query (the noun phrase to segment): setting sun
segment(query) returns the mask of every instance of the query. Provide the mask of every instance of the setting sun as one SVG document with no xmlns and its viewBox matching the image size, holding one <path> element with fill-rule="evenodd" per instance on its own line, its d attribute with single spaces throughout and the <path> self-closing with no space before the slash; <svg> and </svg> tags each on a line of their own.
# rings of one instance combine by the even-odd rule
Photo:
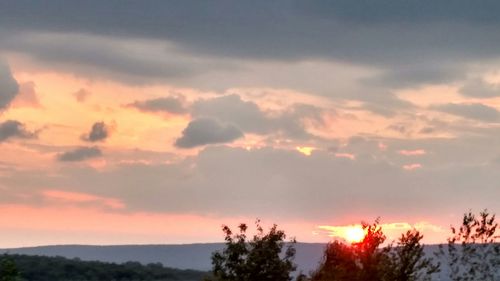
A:
<svg viewBox="0 0 500 281">
<path fill-rule="evenodd" d="M 345 237 L 344 237 L 348 242 L 353 243 L 359 242 L 362 241 L 365 235 L 365 233 L 363 229 L 361 227 L 357 226 L 354 226 L 347 228 L 345 232 Z"/>
</svg>

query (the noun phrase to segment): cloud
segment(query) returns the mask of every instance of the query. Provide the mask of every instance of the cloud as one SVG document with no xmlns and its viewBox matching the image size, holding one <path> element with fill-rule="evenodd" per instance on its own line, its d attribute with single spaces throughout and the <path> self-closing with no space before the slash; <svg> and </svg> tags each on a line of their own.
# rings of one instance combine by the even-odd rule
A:
<svg viewBox="0 0 500 281">
<path fill-rule="evenodd" d="M 450 82 L 462 77 L 469 70 L 470 62 L 488 61 L 499 56 L 500 36 L 497 31 L 500 23 L 493 13 L 500 5 L 490 0 L 484 6 L 471 9 L 466 0 L 460 0 L 452 5 L 431 2 L 381 0 L 374 3 L 339 0 L 304 3 L 295 0 L 257 1 L 246 3 L 223 1 L 215 5 L 185 1 L 149 4 L 120 3 L 120 10 L 116 12 L 116 5 L 102 6 L 100 2 L 92 0 L 82 4 L 72 1 L 42 5 L 34 3 L 15 3 L 0 11 L 0 24 L 8 36 L 2 36 L 0 48 L 29 54 L 42 61 L 65 63 L 73 70 L 86 66 L 92 69 L 79 69 L 89 75 L 96 72 L 100 75 L 113 73 L 116 79 L 127 82 L 147 81 L 192 82 L 183 79 L 203 80 L 201 84 L 232 86 L 223 77 L 241 67 L 235 67 L 234 62 L 248 69 L 248 62 L 264 61 L 283 62 L 291 64 L 301 61 L 342 62 L 346 64 L 366 66 L 381 72 L 374 78 L 386 87 L 405 87 L 420 84 Z M 288 88 L 295 88 L 312 80 L 318 88 L 329 83 L 316 83 L 317 76 L 328 80 L 328 72 L 316 72 L 298 82 L 288 78 Z M 203 79 L 207 73 L 218 73 L 218 79 Z M 281 77 L 280 72 L 267 78 L 259 77 L 267 81 Z M 328 89 L 321 94 L 339 95 L 334 89 Z M 250 73 L 241 73 L 243 82 Z M 442 34 L 447 34 L 446 40 L 442 40 Z"/>
<path fill-rule="evenodd" d="M 76 162 L 98 157 L 102 156 L 102 152 L 99 148 L 95 147 L 81 147 L 73 150 L 68 151 L 58 155 L 58 160 L 62 162 Z"/>
<path fill-rule="evenodd" d="M 240 96 L 235 94 L 232 94 L 208 99 L 202 99 L 195 102 L 191 107 L 192 115 L 196 117 L 209 117 L 218 119 L 225 122 L 230 122 L 236 124 L 245 132 L 263 134 L 268 132 L 269 130 L 270 123 L 268 119 L 256 103 L 242 100 Z"/>
<path fill-rule="evenodd" d="M 494 12 L 500 8 L 500 4 L 489 0 L 484 5 L 471 9 L 467 0 L 455 1 L 451 7 L 448 3 L 424 2 L 414 0 L 402 2 L 387 0 L 358 3 L 344 0 L 305 2 L 292 0 L 239 2 L 223 1 L 213 5 L 188 1 L 149 4 L 128 2 L 117 11 L 115 5 L 102 6 L 98 0 L 82 3 L 71 1 L 45 4 L 17 2 L 4 8 L 0 13 L 0 25 L 13 30 L 59 31 L 109 35 L 137 38 L 167 39 L 194 51 L 225 56 L 295 59 L 311 57 L 333 57 L 341 59 L 355 59 L 367 61 L 394 61 L 403 59 L 407 61 L 434 60 L 443 54 L 455 56 L 482 56 L 497 52 L 499 37 L 496 30 L 500 23 Z M 446 30 L 448 40 L 440 40 Z M 29 17 L 37 12 L 37 18 Z M 68 17 L 60 17 L 61 12 Z M 111 17 L 118 13 L 121 17 Z"/>
<path fill-rule="evenodd" d="M 180 96 L 175 96 L 163 97 L 141 101 L 136 101 L 128 106 L 134 107 L 142 111 L 157 112 L 165 112 L 173 114 L 183 114 L 187 112 L 185 105 L 185 97 L 178 95 Z"/>
<path fill-rule="evenodd" d="M 422 165 L 418 163 L 412 163 L 414 164 L 409 164 L 403 165 L 403 169 L 405 170 L 410 171 L 422 168 Z"/>
<path fill-rule="evenodd" d="M 276 112 L 264 112 L 255 102 L 249 101 L 245 101 L 238 95 L 232 94 L 213 98 L 199 100 L 191 106 L 192 115 L 198 118 L 205 117 L 215 118 L 221 121 L 234 124 L 239 128 L 246 133 L 251 133 L 263 135 L 280 133 L 288 137 L 302 139 L 312 138 L 313 136 L 307 132 L 304 120 L 313 121 L 317 123 L 323 123 L 323 109 L 307 104 L 295 104 L 288 107 L 285 110 Z"/>
<path fill-rule="evenodd" d="M 175 145 L 181 148 L 191 148 L 208 144 L 227 143 L 231 142 L 239 138 L 243 137 L 243 133 L 236 126 L 229 124 L 225 124 L 215 119 L 209 118 L 202 118 L 191 121 L 182 133 L 182 136 L 176 140 Z"/>
<path fill-rule="evenodd" d="M 167 42 L 154 40 L 139 40 L 126 38 L 76 33 L 30 32 L 13 33 L 8 39 L 0 37 L 0 48 L 26 54 L 42 65 L 48 62 L 52 63 L 52 68 L 58 70 L 94 78 L 108 78 L 129 84 L 136 84 L 155 83 L 169 81 L 179 83 L 196 75 L 204 70 L 213 69 L 222 69 L 224 64 L 214 59 L 199 58 L 194 54 L 185 54 Z"/>
<path fill-rule="evenodd" d="M 14 107 L 30 107 L 37 108 L 41 107 L 40 101 L 39 101 L 36 90 L 36 86 L 34 82 L 25 82 L 19 84 L 19 92 L 15 99 L 13 101 L 11 105 Z"/>
<path fill-rule="evenodd" d="M 17 82 L 12 75 L 9 67 L 4 61 L 0 59 L 0 112 L 6 109 L 9 105 L 15 98 L 19 91 L 19 86 Z"/>
<path fill-rule="evenodd" d="M 25 139 L 32 138 L 36 137 L 36 133 L 28 131 L 25 127 L 25 125 L 18 121 L 14 120 L 8 120 L 1 123 L 0 124 L 0 143 L 6 141 L 11 138 L 20 138 Z"/>
<path fill-rule="evenodd" d="M 107 125 L 103 122 L 97 122 L 93 124 L 91 129 L 90 132 L 82 136 L 82 140 L 84 140 L 90 142 L 95 142 L 102 141 L 106 140 L 109 136 L 111 131 L 108 125 Z"/>
<path fill-rule="evenodd" d="M 408 88 L 419 86 L 437 84 L 443 84 L 461 80 L 465 77 L 466 70 L 466 66 L 455 63 L 451 63 L 436 65 L 431 61 L 424 64 L 418 64 L 410 66 L 402 66 L 395 68 L 390 68 L 382 71 L 381 73 L 361 80 L 362 83 L 367 86 L 393 89 Z"/>
<path fill-rule="evenodd" d="M 459 116 L 466 118 L 473 119 L 481 121 L 490 122 L 494 122 L 499 120 L 500 115 L 499 111 L 492 107 L 479 103 L 464 103 L 460 104 L 454 103 L 447 104 L 435 106 L 433 108 L 440 111 Z"/>
<path fill-rule="evenodd" d="M 43 189 L 59 189 L 64 186 L 66 191 L 85 193 L 107 198 L 116 198 L 124 203 L 128 212 L 166 212 L 171 213 L 210 214 L 217 217 L 230 215 L 267 218 L 271 216 L 287 219 L 322 221 L 326 224 L 333 220 L 337 223 L 344 218 L 368 219 L 380 216 L 385 220 L 392 221 L 418 216 L 418 220 L 430 218 L 437 220 L 436 213 L 443 214 L 442 218 L 463 212 L 463 207 L 474 209 L 490 209 L 498 213 L 499 182 L 498 163 L 493 162 L 500 154 L 500 147 L 490 144 L 500 142 L 500 130 L 487 130 L 488 135 L 480 136 L 476 134 L 461 138 L 385 139 L 374 137 L 357 138 L 333 151 L 328 151 L 319 146 L 307 157 L 295 149 L 257 148 L 249 150 L 227 146 L 207 146 L 194 155 L 181 159 L 176 155 L 150 152 L 146 158 L 139 152 L 120 156 L 120 151 L 109 150 L 105 161 L 115 158 L 109 169 L 92 169 L 85 165 L 66 165 L 58 171 L 57 178 L 43 169 L 26 169 L 2 170 L 1 185 L 26 194 Z M 417 148 L 432 152 L 415 160 L 399 154 L 399 150 Z M 336 157 L 334 153 L 348 153 L 355 156 L 354 160 Z M 381 140 L 388 146 L 384 152 L 377 147 Z M 153 161 L 120 161 L 124 159 L 152 159 L 157 159 Z M 475 193 L 475 200 L 470 201 L 471 192 Z M 406 165 L 416 170 L 404 170 Z"/>
<path fill-rule="evenodd" d="M 78 102 L 82 103 L 86 101 L 87 99 L 91 94 L 89 91 L 83 88 L 82 88 L 77 91 L 73 93 L 73 95 Z"/>
<path fill-rule="evenodd" d="M 414 150 L 400 150 L 397 152 L 401 155 L 406 156 L 418 156 L 425 155 L 426 153 L 426 151 L 422 149 L 418 149 Z"/>
<path fill-rule="evenodd" d="M 465 96 L 476 98 L 492 98 L 500 96 L 500 87 L 497 85 L 488 83 L 481 79 L 469 79 L 460 90 L 460 93 Z"/>
</svg>

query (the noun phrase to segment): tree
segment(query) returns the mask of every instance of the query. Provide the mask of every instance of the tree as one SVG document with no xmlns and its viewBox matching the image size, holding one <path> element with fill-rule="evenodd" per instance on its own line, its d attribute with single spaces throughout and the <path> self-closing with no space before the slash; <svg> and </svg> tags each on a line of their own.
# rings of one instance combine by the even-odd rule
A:
<svg viewBox="0 0 500 281">
<path fill-rule="evenodd" d="M 325 281 L 329 280 L 342 281 L 350 281 L 354 279 L 357 274 L 358 269 L 352 248 L 350 246 L 338 241 L 333 241 L 328 244 L 325 250 L 322 263 L 316 271 L 312 273 L 311 281 Z"/>
<path fill-rule="evenodd" d="M 374 281 L 383 281 L 384 266 L 386 262 L 387 252 L 386 248 L 379 248 L 386 238 L 379 224 L 378 218 L 372 225 L 364 222 L 362 224 L 365 235 L 362 241 L 348 245 L 338 241 L 330 242 L 325 251 L 323 260 L 318 269 L 312 274 L 311 281 L 363 281 L 367 280 Z"/>
<path fill-rule="evenodd" d="M 294 239 L 287 246 L 285 242 L 286 236 L 284 230 L 278 230 L 276 224 L 271 228 L 268 233 L 265 233 L 258 220 L 256 223 L 257 233 L 251 240 L 247 239 L 246 233 L 248 228 L 246 224 L 240 224 L 238 233 L 234 234 L 228 226 L 223 226 L 223 231 L 225 235 L 225 249 L 220 252 L 215 252 L 212 256 L 212 276 L 207 280 L 218 281 L 288 281 L 293 278 L 289 275 L 297 268 L 293 262 L 295 256 Z"/>
<path fill-rule="evenodd" d="M 441 257 L 447 259 L 450 269 L 450 278 L 454 281 L 500 281 L 500 249 L 498 229 L 498 224 L 495 220 L 495 216 L 484 210 L 477 216 L 470 211 L 463 216 L 462 224 L 459 228 L 451 227 L 452 235 L 448 240 L 446 250 L 441 245 L 439 250 L 436 254 Z"/>
<path fill-rule="evenodd" d="M 7 255 L 4 255 L 0 261 L 0 281 L 13 281 L 18 280 L 19 276 L 19 273 L 15 264 Z"/>
<path fill-rule="evenodd" d="M 433 264 L 432 259 L 424 257 L 423 246 L 419 243 L 424 236 L 415 230 L 411 230 L 401 235 L 395 248 L 390 244 L 384 247 L 382 245 L 386 239 L 378 219 L 372 224 L 362 223 L 365 235 L 362 241 L 348 245 L 338 241 L 333 242 L 328 244 L 324 254 L 323 260 L 319 267 L 311 276 L 311 281 L 412 281 L 429 280 L 431 275 L 439 270 L 439 265 Z"/>
<path fill-rule="evenodd" d="M 390 248 L 386 247 L 382 248 L 379 247 L 385 242 L 386 238 L 379 223 L 380 219 L 376 219 L 372 225 L 362 221 L 362 227 L 365 232 L 365 235 L 362 241 L 352 244 L 356 259 L 356 261 L 359 265 L 358 276 L 357 280 L 366 281 L 364 280 L 379 281 L 383 280 L 384 268 L 387 258 L 387 253 Z"/>
<path fill-rule="evenodd" d="M 420 242 L 424 236 L 419 231 L 412 229 L 401 235 L 397 243 L 396 247 L 392 247 L 389 251 L 388 265 L 384 279 L 388 281 L 425 281 L 432 280 L 432 274 L 439 272 L 440 264 L 434 264 L 433 259 L 429 257 L 425 257 L 424 247 Z"/>
</svg>

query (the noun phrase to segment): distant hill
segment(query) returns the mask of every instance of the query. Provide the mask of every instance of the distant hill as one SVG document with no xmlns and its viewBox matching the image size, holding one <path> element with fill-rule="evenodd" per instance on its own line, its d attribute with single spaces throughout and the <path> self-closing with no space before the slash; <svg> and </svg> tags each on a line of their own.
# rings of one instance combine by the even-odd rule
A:
<svg viewBox="0 0 500 281">
<path fill-rule="evenodd" d="M 141 280 L 160 281 L 201 281 L 209 273 L 200 271 L 167 268 L 158 263 L 145 265 L 137 262 L 129 262 L 121 264 L 100 262 L 96 261 L 84 261 L 77 259 L 69 259 L 61 257 L 33 256 L 29 255 L 8 255 L 0 257 L 3 259 L 9 259 L 14 262 L 16 267 L 20 273 L 20 281 L 49 281 L 92 280 L 137 281 Z"/>
<path fill-rule="evenodd" d="M 77 258 L 88 261 L 98 261 L 118 263 L 122 263 L 130 261 L 135 261 L 144 264 L 161 262 L 164 266 L 181 269 L 191 269 L 205 271 L 211 270 L 211 254 L 215 251 L 223 249 L 224 243 L 208 243 L 206 244 L 161 245 L 128 245 L 106 246 L 68 245 L 31 247 L 7 249 L 0 249 L 0 253 L 20 254 L 27 255 L 58 256 L 69 258 Z M 312 269 L 316 268 L 322 256 L 325 244 L 315 243 L 297 243 L 296 247 L 297 251 L 296 262 L 303 271 L 307 272 Z"/>
<path fill-rule="evenodd" d="M 31 247 L 7 249 L 0 249 L 0 253 L 49 256 L 53 257 L 58 256 L 69 258 L 77 258 L 86 261 L 98 261 L 116 263 L 123 263 L 131 261 L 138 262 L 144 265 L 151 263 L 160 263 L 167 267 L 182 269 L 191 269 L 201 271 L 208 271 L 211 267 L 211 254 L 215 251 L 223 249 L 224 243 L 208 243 L 206 244 L 162 245 L 128 245 L 106 246 L 68 245 Z M 308 274 L 311 270 L 316 269 L 322 257 L 325 245 L 320 243 L 297 243 L 295 247 L 297 251 L 295 262 L 298 264 L 298 269 Z M 444 281 L 448 281 L 447 274 L 446 262 L 441 261 L 442 267 L 441 277 L 436 275 L 434 280 Z M 437 251 L 439 245 L 427 245 L 424 250 L 428 256 L 433 256 L 433 253 Z"/>
</svg>

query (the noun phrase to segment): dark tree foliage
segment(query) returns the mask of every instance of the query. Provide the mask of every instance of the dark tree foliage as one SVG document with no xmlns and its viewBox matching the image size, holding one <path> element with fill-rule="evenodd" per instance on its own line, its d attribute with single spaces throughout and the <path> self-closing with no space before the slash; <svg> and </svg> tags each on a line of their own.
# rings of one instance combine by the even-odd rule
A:
<svg viewBox="0 0 500 281">
<path fill-rule="evenodd" d="M 0 279 L 1 280 L 38 281 L 161 281 L 198 281 L 203 279 L 207 273 L 199 271 L 174 269 L 165 267 L 161 264 L 151 264 L 145 265 L 135 262 L 129 262 L 121 264 L 108 263 L 92 261 L 83 261 L 76 259 L 69 259 L 61 257 L 29 256 L 25 255 L 8 255 L 8 257 L 17 267 L 19 271 L 18 279 Z"/>
<path fill-rule="evenodd" d="M 357 272 L 357 280 L 383 281 L 384 267 L 386 260 L 388 248 L 384 248 L 380 249 L 380 246 L 385 242 L 386 238 L 379 223 L 379 218 L 372 225 L 365 222 L 361 223 L 366 235 L 361 242 L 353 243 L 352 245 L 354 253 L 359 269 Z"/>
<path fill-rule="evenodd" d="M 385 265 L 387 256 L 386 249 L 380 249 L 380 245 L 385 241 L 386 237 L 383 233 L 381 228 L 378 219 L 372 224 L 363 222 L 362 226 L 365 232 L 365 236 L 362 241 L 348 245 L 338 241 L 333 242 L 328 244 L 324 254 L 323 261 L 315 272 L 311 276 L 311 281 L 363 281 L 367 280 L 374 281 L 382 281 L 384 274 L 383 266 Z"/>
<path fill-rule="evenodd" d="M 437 254 L 448 261 L 450 269 L 450 278 L 454 281 L 496 281 L 500 280 L 500 250 L 498 224 L 495 219 L 495 215 L 490 214 L 486 209 L 477 216 L 471 212 L 464 214 L 461 226 L 459 228 L 451 227 L 452 235 L 448 240 L 447 248 L 441 246 Z"/>
<path fill-rule="evenodd" d="M 15 263 L 9 256 L 5 255 L 4 254 L 0 261 L 0 281 L 14 281 L 19 280 L 19 272 Z"/>
<path fill-rule="evenodd" d="M 355 259 L 351 246 L 350 246 L 338 241 L 333 241 L 327 245 L 324 254 L 322 263 L 318 269 L 318 270 L 312 273 L 312 280 L 317 281 L 329 280 L 348 281 L 353 280 L 353 277 L 358 270 L 358 266 Z"/>
<path fill-rule="evenodd" d="M 325 251 L 323 260 L 318 269 L 310 275 L 312 281 L 410 281 L 429 280 L 431 275 L 439 270 L 439 265 L 434 265 L 431 258 L 425 258 L 423 251 L 423 245 L 419 244 L 423 236 L 418 231 L 412 230 L 401 236 L 397 243 L 396 247 L 389 245 L 385 247 L 380 246 L 387 240 L 377 219 L 374 224 L 362 223 L 366 235 L 362 241 L 348 245 L 338 241 L 330 242 Z"/>
<path fill-rule="evenodd" d="M 431 275 L 440 271 L 440 264 L 435 264 L 430 256 L 425 258 L 424 247 L 420 242 L 423 237 L 423 235 L 418 231 L 414 229 L 412 230 L 408 230 L 406 233 L 402 234 L 397 243 L 396 247 L 391 248 L 387 262 L 387 268 L 384 280 L 405 281 L 425 281 L 432 280 Z"/>
<path fill-rule="evenodd" d="M 287 246 L 285 232 L 277 229 L 276 224 L 271 228 L 268 233 L 264 233 L 259 221 L 256 222 L 257 232 L 250 241 L 247 237 L 247 224 L 240 224 L 238 233 L 234 234 L 228 226 L 223 226 L 223 231 L 225 235 L 226 247 L 222 252 L 215 252 L 212 256 L 212 265 L 213 263 L 212 276 L 206 280 L 218 281 L 287 281 L 292 279 L 291 274 L 296 268 L 293 262 L 295 255 L 295 250 L 293 246 L 296 240 L 292 240 Z"/>
</svg>

